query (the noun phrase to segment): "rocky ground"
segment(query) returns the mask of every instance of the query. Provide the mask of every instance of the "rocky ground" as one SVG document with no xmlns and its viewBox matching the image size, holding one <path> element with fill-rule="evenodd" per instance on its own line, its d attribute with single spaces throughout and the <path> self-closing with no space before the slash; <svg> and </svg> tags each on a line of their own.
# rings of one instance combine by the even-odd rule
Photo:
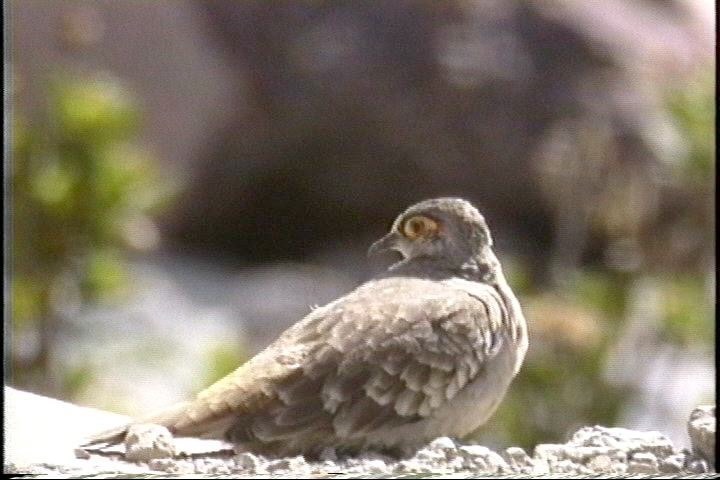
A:
<svg viewBox="0 0 720 480">
<path fill-rule="evenodd" d="M 36 476 L 99 477 L 206 474 L 215 477 L 231 476 L 346 477 L 360 476 L 406 478 L 420 475 L 470 477 L 481 474 L 494 475 L 605 475 L 701 474 L 715 471 L 715 406 L 699 407 L 692 412 L 688 426 L 692 449 L 679 449 L 663 434 L 597 426 L 580 428 L 565 444 L 540 444 L 530 453 L 514 446 L 498 453 L 483 446 L 459 442 L 449 438 L 437 438 L 407 458 L 397 459 L 371 452 L 354 457 L 342 457 L 330 449 L 323 452 L 319 460 L 310 461 L 302 457 L 270 458 L 245 452 L 236 454 L 220 442 L 173 439 L 161 429 L 151 426 L 139 426 L 127 437 L 126 444 L 114 451 L 103 453 L 78 451 L 75 447 L 88 429 L 95 432 L 99 424 L 117 422 L 118 417 L 110 414 L 101 421 L 103 414 L 5 387 L 8 456 L 4 464 L 5 473 L 28 473 Z M 54 420 L 66 422 L 53 429 L 50 423 Z M 88 420 L 83 427 L 78 427 L 83 414 Z M 48 430 L 47 436 L 38 430 L 38 426 Z M 68 430 L 69 421 L 75 426 Z"/>
</svg>

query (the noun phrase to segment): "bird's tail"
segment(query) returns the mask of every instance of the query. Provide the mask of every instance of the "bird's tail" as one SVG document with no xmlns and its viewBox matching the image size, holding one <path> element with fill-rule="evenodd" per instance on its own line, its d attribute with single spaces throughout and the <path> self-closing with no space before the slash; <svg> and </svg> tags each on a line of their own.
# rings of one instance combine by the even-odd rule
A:
<svg viewBox="0 0 720 480">
<path fill-rule="evenodd" d="M 118 444 L 123 442 L 127 433 L 129 427 L 134 424 L 148 423 L 165 426 L 174 434 L 173 427 L 177 422 L 183 416 L 187 409 L 189 402 L 182 402 L 153 413 L 127 424 L 110 429 L 88 437 L 79 447 L 87 450 L 101 450 L 107 447 Z"/>
</svg>

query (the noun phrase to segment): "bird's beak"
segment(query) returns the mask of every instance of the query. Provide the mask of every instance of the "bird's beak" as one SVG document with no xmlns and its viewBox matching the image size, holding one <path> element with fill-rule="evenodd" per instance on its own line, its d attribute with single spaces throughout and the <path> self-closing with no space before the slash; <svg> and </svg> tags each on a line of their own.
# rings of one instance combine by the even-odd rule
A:
<svg viewBox="0 0 720 480">
<path fill-rule="evenodd" d="M 368 257 L 376 256 L 376 255 L 387 251 L 392 249 L 396 249 L 397 243 L 398 238 L 396 233 L 391 232 L 386 235 L 372 244 L 369 248 L 367 253 Z"/>
</svg>

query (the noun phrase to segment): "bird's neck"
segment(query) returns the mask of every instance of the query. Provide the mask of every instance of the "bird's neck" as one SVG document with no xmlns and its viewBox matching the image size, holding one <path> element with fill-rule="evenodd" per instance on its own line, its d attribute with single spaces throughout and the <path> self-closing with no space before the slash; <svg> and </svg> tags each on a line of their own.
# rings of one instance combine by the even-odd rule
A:
<svg viewBox="0 0 720 480">
<path fill-rule="evenodd" d="M 416 276 L 440 280 L 441 279 L 457 277 L 488 284 L 493 286 L 504 279 L 499 262 L 491 249 L 487 248 L 465 259 L 450 259 L 443 257 L 423 256 L 405 259 L 391 266 L 383 276 Z"/>
<path fill-rule="evenodd" d="M 462 265 L 461 269 L 474 279 L 488 284 L 495 285 L 499 280 L 504 279 L 499 261 L 491 248 L 487 247 L 474 254 Z"/>
</svg>

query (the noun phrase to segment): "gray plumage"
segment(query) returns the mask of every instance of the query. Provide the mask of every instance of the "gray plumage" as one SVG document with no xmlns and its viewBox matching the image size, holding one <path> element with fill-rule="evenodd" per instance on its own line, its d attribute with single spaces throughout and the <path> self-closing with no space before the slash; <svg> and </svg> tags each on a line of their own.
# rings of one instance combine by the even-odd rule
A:
<svg viewBox="0 0 720 480">
<path fill-rule="evenodd" d="M 462 437 L 477 429 L 493 414 L 522 363 L 527 347 L 526 325 L 519 304 L 505 280 L 499 263 L 492 250 L 492 239 L 484 218 L 470 203 L 453 197 L 423 201 L 409 208 L 395 220 L 390 233 L 371 246 L 372 252 L 388 249 L 400 250 L 404 258 L 384 273 L 324 307 L 317 308 L 283 333 L 275 342 L 238 369 L 200 393 L 197 398 L 141 420 L 145 423 L 157 423 L 168 427 L 174 435 L 227 439 L 246 449 L 281 454 L 316 453 L 328 446 L 343 449 L 406 449 L 440 436 Z M 86 446 L 123 441 L 126 426 L 91 438 Z"/>
</svg>

